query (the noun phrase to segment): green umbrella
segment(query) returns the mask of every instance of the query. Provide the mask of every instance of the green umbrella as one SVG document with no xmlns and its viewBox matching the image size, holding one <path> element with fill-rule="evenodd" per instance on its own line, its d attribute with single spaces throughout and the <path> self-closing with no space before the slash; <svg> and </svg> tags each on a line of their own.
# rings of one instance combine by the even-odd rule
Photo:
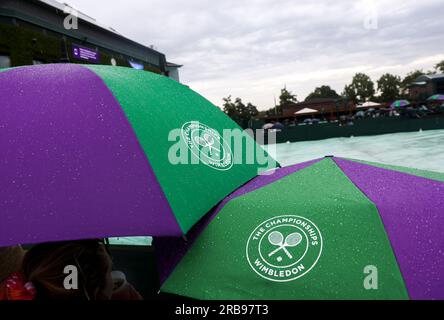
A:
<svg viewBox="0 0 444 320">
<path fill-rule="evenodd" d="M 8 69 L 0 71 L 0 188 L 2 195 L 0 203 L 0 246 L 29 243 L 102 237 L 143 235 L 158 236 L 182 236 L 204 215 L 234 189 L 256 176 L 261 169 L 274 162 L 266 156 L 261 159 L 246 156 L 261 154 L 263 150 L 250 136 L 241 132 L 241 128 L 218 108 L 188 87 L 166 77 L 149 72 L 120 67 L 70 64 L 49 64 Z M 229 136 L 226 132 L 231 133 L 237 132 L 241 142 Z"/>
<path fill-rule="evenodd" d="M 431 96 L 426 100 L 435 101 L 444 101 L 444 94 L 436 94 Z"/>
<path fill-rule="evenodd" d="M 444 233 L 444 174 L 381 165 L 329 157 L 279 169 L 271 176 L 257 177 L 233 193 L 218 206 L 214 212 L 192 230 L 186 243 L 178 239 L 157 239 L 155 245 L 160 258 L 159 267 L 163 284 L 161 291 L 202 299 L 444 299 Z"/>
<path fill-rule="evenodd" d="M 392 108 L 397 107 L 403 107 L 411 104 L 410 103 L 408 100 L 397 100 L 395 101 L 391 104 L 391 106 Z"/>
</svg>

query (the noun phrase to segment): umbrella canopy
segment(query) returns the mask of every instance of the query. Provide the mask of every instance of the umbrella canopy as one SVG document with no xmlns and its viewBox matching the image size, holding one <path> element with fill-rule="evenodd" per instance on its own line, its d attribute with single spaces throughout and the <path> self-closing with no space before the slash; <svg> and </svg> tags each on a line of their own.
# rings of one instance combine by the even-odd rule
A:
<svg viewBox="0 0 444 320">
<path fill-rule="evenodd" d="M 294 113 L 294 114 L 298 115 L 305 114 L 311 114 L 318 113 L 318 110 L 313 109 L 309 108 L 304 108 L 300 110 Z"/>
<path fill-rule="evenodd" d="M 263 129 L 265 130 L 270 129 L 274 127 L 274 124 L 272 123 L 267 123 L 263 125 L 262 128 Z"/>
<path fill-rule="evenodd" d="M 274 123 L 272 129 L 283 129 L 284 127 L 285 126 L 281 123 L 279 122 L 275 122 L 277 123 Z"/>
<path fill-rule="evenodd" d="M 408 100 L 397 100 L 395 101 L 391 104 L 392 109 L 393 108 L 398 107 L 403 107 L 411 104 L 410 103 Z"/>
<path fill-rule="evenodd" d="M 442 94 L 436 94 L 431 96 L 426 100 L 437 101 L 444 101 L 444 95 Z"/>
<path fill-rule="evenodd" d="M 181 235 L 231 191 L 257 175 L 259 166 L 255 159 L 249 164 L 239 164 L 234 161 L 244 151 L 236 151 L 232 143 L 222 137 L 223 129 L 241 129 L 235 123 L 216 107 L 197 93 L 169 78 L 148 72 L 120 67 L 64 64 L 13 68 L 0 72 L 0 169 L 2 197 L 0 204 L 0 246 L 48 241 L 81 239 L 95 237 L 146 235 Z M 248 142 L 258 147 L 252 139 L 245 136 Z"/>
<path fill-rule="evenodd" d="M 370 101 L 368 101 L 361 104 L 359 104 L 355 107 L 360 108 L 368 108 L 382 105 L 379 103 L 374 102 Z"/>
<path fill-rule="evenodd" d="M 159 265 L 163 283 L 161 291 L 202 299 L 413 299 L 444 298 L 444 218 L 444 174 L 381 165 L 346 159 L 328 157 L 276 170 L 273 175 L 257 177 L 226 198 L 214 211 L 191 230 L 186 243 L 178 239 L 157 239 L 155 245 L 160 258 Z M 377 274 L 377 290 L 366 290 L 366 277 Z"/>
</svg>

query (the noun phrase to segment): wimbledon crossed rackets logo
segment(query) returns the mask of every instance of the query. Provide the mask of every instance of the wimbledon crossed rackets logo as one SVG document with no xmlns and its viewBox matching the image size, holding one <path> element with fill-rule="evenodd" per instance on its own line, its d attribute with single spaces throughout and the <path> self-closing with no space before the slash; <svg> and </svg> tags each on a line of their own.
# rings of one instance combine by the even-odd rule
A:
<svg viewBox="0 0 444 320">
<path fill-rule="evenodd" d="M 268 236 L 268 241 L 273 245 L 278 246 L 278 248 L 269 253 L 268 256 L 270 257 L 281 250 L 283 250 L 290 259 L 293 259 L 293 257 L 290 253 L 286 248 L 287 247 L 294 247 L 296 246 L 302 241 L 302 237 L 300 233 L 295 232 L 288 235 L 285 239 L 285 241 L 283 240 L 283 236 L 281 232 L 277 231 L 272 231 Z M 278 257 L 277 259 L 278 261 L 282 261 L 282 257 Z"/>
<path fill-rule="evenodd" d="M 315 265 L 321 256 L 322 250 L 322 237 L 320 232 L 316 225 L 306 218 L 300 216 L 290 215 L 274 217 L 263 222 L 253 230 L 247 242 L 246 251 L 246 257 L 251 268 L 260 276 L 270 281 L 283 282 L 291 281 L 301 277 L 309 272 Z"/>
<path fill-rule="evenodd" d="M 191 121 L 184 124 L 181 129 L 182 137 L 190 150 L 201 162 L 212 168 L 219 170 L 229 170 L 233 165 L 233 157 L 230 146 L 228 144 L 220 135 L 217 131 L 204 124 L 195 121 Z"/>
<path fill-rule="evenodd" d="M 203 148 L 208 148 L 209 155 L 212 156 L 214 152 L 216 156 L 220 154 L 220 149 L 219 149 L 214 146 L 215 142 L 213 135 L 212 135 L 208 133 L 203 133 L 203 136 L 195 136 L 194 138 L 194 142 Z"/>
</svg>

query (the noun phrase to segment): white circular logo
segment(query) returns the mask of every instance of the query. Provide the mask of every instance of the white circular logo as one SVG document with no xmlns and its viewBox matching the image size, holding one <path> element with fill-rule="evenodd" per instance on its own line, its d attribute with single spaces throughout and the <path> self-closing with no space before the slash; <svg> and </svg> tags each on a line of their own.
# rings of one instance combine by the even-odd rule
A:
<svg viewBox="0 0 444 320">
<path fill-rule="evenodd" d="M 294 215 L 283 215 L 266 220 L 256 227 L 250 235 L 246 247 L 246 256 L 249 264 L 254 271 L 260 276 L 270 281 L 283 282 L 287 282 L 300 278 L 309 272 L 316 264 L 321 256 L 323 243 L 322 236 L 318 228 L 313 222 L 306 218 Z"/>
<path fill-rule="evenodd" d="M 191 121 L 184 124 L 181 129 L 182 137 L 190 150 L 201 162 L 214 169 L 221 170 L 229 170 L 233 165 L 233 157 L 231 149 L 228 143 L 221 136 L 217 131 L 204 124 L 195 121 Z"/>
</svg>

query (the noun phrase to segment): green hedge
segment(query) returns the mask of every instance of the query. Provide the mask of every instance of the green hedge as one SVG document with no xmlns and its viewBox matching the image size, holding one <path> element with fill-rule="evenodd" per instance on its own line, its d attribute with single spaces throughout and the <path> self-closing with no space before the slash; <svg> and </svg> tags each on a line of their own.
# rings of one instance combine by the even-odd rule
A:
<svg viewBox="0 0 444 320">
<path fill-rule="evenodd" d="M 8 25 L 0 25 L 0 53 L 5 53 L 10 55 L 12 67 L 13 66 L 27 65 L 32 64 L 33 59 L 41 60 L 45 62 L 58 62 L 61 58 L 61 40 L 30 30 Z M 37 41 L 33 41 L 34 38 Z"/>
</svg>

